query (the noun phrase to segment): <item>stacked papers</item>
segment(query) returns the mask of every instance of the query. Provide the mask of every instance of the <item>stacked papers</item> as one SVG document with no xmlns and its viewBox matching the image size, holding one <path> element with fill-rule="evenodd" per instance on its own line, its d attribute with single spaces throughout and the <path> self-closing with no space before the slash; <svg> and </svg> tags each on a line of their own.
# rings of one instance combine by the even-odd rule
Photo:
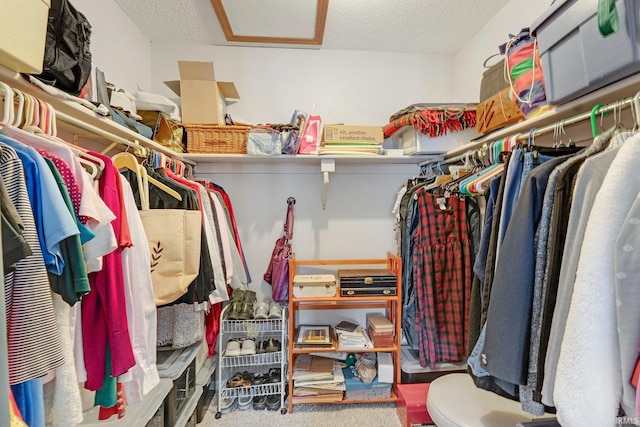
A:
<svg viewBox="0 0 640 427">
<path fill-rule="evenodd" d="M 293 392 L 293 396 L 294 402 L 305 402 L 309 403 L 318 402 L 326 402 L 341 401 L 343 397 L 343 393 L 346 389 L 344 375 L 341 369 L 346 365 L 332 359 L 307 354 L 303 354 L 296 357 L 294 365 L 293 376 L 294 385 Z"/>
<path fill-rule="evenodd" d="M 362 350 L 369 349 L 373 348 L 373 344 L 369 338 L 366 333 L 362 328 L 358 326 L 355 331 L 351 332 L 345 331 L 341 331 L 337 330 L 335 331 L 338 338 L 338 350 Z"/>
</svg>

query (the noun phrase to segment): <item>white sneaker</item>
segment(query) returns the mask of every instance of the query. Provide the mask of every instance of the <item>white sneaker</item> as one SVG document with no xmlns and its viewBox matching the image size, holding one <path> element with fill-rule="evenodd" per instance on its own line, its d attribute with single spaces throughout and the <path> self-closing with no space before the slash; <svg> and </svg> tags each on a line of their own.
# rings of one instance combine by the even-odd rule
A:
<svg viewBox="0 0 640 427">
<path fill-rule="evenodd" d="M 227 344 L 224 356 L 237 356 L 241 355 L 241 351 L 240 344 L 237 340 L 229 340 Z"/>
<path fill-rule="evenodd" d="M 251 355 L 256 354 L 256 345 L 254 340 L 252 339 L 246 339 L 242 341 L 242 347 L 240 351 L 240 355 Z"/>
<path fill-rule="evenodd" d="M 278 319 L 282 317 L 282 309 L 279 303 L 271 301 L 269 308 L 268 319 Z"/>
</svg>

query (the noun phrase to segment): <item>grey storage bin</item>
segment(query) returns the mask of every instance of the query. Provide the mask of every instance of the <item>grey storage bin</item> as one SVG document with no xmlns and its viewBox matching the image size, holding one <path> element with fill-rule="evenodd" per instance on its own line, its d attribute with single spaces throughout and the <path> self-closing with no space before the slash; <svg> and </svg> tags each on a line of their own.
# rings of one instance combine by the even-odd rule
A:
<svg viewBox="0 0 640 427">
<path fill-rule="evenodd" d="M 640 2 L 633 0 L 615 0 L 620 23 L 618 31 L 605 37 L 600 32 L 598 25 L 598 0 L 556 0 L 550 8 L 532 24 L 531 28 L 538 41 L 538 47 L 543 66 L 546 93 L 548 102 L 554 106 L 576 98 L 640 71 L 640 36 L 638 29 Z"/>
</svg>

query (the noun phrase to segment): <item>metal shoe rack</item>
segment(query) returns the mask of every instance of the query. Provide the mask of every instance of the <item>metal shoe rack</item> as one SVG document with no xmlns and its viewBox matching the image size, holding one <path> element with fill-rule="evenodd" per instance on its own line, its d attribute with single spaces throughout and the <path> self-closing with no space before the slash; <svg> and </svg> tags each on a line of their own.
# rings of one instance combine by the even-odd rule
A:
<svg viewBox="0 0 640 427">
<path fill-rule="evenodd" d="M 220 418 L 222 414 L 221 410 L 224 400 L 260 396 L 279 395 L 280 399 L 279 411 L 283 414 L 288 411 L 285 404 L 287 382 L 288 342 L 288 307 L 282 307 L 282 317 L 275 319 L 227 320 L 230 304 L 222 310 L 220 322 L 221 326 L 219 338 L 219 354 L 217 376 L 219 390 L 218 397 L 218 411 L 215 418 Z M 260 340 L 277 339 L 281 342 L 280 351 L 248 355 L 225 356 L 227 344 L 231 339 L 254 338 L 257 344 Z M 235 387 L 228 387 L 228 380 L 237 372 L 247 371 L 254 375 L 267 372 L 271 368 L 279 368 L 281 374 L 279 383 L 273 383 Z"/>
</svg>

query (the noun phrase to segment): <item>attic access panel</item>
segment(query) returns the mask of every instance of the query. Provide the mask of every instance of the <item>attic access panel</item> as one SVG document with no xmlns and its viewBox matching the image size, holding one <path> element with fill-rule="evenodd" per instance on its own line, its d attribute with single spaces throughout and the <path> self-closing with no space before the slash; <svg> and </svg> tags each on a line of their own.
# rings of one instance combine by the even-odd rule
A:
<svg viewBox="0 0 640 427">
<path fill-rule="evenodd" d="M 329 0 L 311 0 L 307 1 L 293 0 L 210 0 L 227 40 L 232 42 L 279 44 L 314 45 L 321 46 L 323 40 Z"/>
</svg>

